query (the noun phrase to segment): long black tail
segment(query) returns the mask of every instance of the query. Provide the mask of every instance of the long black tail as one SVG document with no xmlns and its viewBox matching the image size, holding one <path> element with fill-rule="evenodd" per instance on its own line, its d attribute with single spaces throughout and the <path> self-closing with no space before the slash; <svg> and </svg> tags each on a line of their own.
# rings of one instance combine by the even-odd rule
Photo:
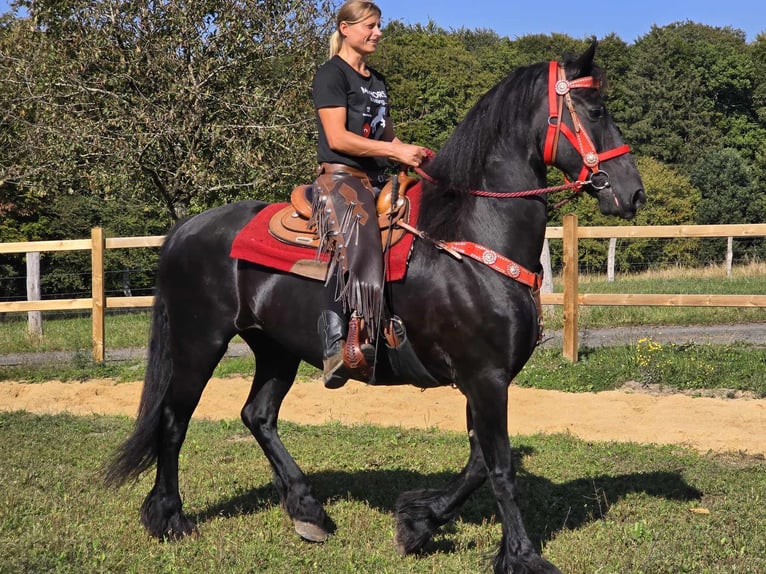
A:
<svg viewBox="0 0 766 574">
<path fill-rule="evenodd" d="M 160 440 L 163 400 L 168 389 L 172 372 L 172 365 L 170 353 L 168 316 L 166 305 L 160 289 L 158 291 L 153 308 L 146 374 L 136 422 L 132 433 L 124 443 L 116 450 L 104 471 L 104 479 L 107 486 L 119 487 L 130 479 L 136 479 L 156 462 Z"/>
</svg>

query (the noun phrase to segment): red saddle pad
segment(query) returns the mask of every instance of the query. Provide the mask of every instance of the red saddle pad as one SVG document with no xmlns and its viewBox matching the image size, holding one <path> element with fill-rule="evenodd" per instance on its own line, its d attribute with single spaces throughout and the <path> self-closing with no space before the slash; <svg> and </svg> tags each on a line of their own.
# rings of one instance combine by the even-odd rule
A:
<svg viewBox="0 0 766 574">
<path fill-rule="evenodd" d="M 280 271 L 289 272 L 298 261 L 316 259 L 316 249 L 286 244 L 269 234 L 268 223 L 272 215 L 285 207 L 287 203 L 269 204 L 261 211 L 238 233 L 233 242 L 230 254 L 232 258 L 244 260 Z M 415 235 L 408 233 L 390 249 L 387 268 L 387 281 L 395 281 L 403 279 L 406 273 L 407 264 Z M 417 226 L 421 195 L 421 183 L 419 182 L 407 190 L 406 195 L 410 202 L 410 225 Z"/>
</svg>

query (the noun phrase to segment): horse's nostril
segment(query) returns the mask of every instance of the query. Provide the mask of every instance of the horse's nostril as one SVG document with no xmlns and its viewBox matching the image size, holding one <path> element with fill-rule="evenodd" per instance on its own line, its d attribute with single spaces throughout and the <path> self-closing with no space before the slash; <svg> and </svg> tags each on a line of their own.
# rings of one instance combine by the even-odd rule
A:
<svg viewBox="0 0 766 574">
<path fill-rule="evenodd" d="M 645 203 L 646 197 L 643 189 L 638 189 L 634 194 L 632 200 L 632 205 L 637 209 Z"/>
</svg>

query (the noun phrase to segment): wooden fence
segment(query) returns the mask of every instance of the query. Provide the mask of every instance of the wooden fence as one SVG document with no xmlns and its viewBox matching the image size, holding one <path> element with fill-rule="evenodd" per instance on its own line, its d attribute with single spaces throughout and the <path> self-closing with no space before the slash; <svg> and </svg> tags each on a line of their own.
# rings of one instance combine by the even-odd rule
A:
<svg viewBox="0 0 766 574">
<path fill-rule="evenodd" d="M 580 294 L 578 287 L 578 240 L 586 238 L 641 238 L 766 237 L 766 224 L 662 226 L 625 226 L 579 227 L 574 213 L 564 217 L 563 227 L 548 227 L 545 238 L 563 240 L 563 288 L 561 293 L 542 293 L 543 305 L 563 305 L 563 354 L 569 361 L 576 362 L 578 355 L 578 310 L 580 306 L 647 306 L 766 307 L 766 295 L 644 294 Z M 106 297 L 104 289 L 104 254 L 106 249 L 159 247 L 165 237 L 153 236 L 125 238 L 105 238 L 102 228 L 94 228 L 90 239 L 7 243 L 0 243 L 0 254 L 24 253 L 28 255 L 42 252 L 90 250 L 92 261 L 92 297 L 88 298 L 0 302 L 0 313 L 90 309 L 92 318 L 93 360 L 100 362 L 105 359 L 105 330 L 104 315 L 106 309 L 151 307 L 153 296 L 131 296 Z"/>
</svg>

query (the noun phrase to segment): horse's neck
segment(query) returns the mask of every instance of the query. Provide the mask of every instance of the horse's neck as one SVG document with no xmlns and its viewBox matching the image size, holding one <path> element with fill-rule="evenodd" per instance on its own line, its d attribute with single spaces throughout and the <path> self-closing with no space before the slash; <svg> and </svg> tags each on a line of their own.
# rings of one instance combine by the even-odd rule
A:
<svg viewBox="0 0 766 574">
<path fill-rule="evenodd" d="M 547 220 L 547 201 L 543 197 L 489 199 L 484 197 L 475 197 L 474 202 L 470 233 L 478 239 L 471 239 L 479 244 L 485 241 L 487 246 L 513 258 L 519 258 L 519 263 L 537 266 L 542 248 Z M 545 173 L 541 161 L 539 170 L 535 169 L 528 159 L 519 157 L 511 158 L 506 156 L 494 162 L 489 161 L 482 185 L 483 190 L 503 192 L 515 190 L 524 191 L 543 187 L 545 182 Z"/>
<path fill-rule="evenodd" d="M 537 269 L 543 244 L 547 219 L 546 201 L 542 198 L 508 199 L 492 199 L 477 196 L 475 200 L 473 215 L 464 234 L 467 240 L 479 243 L 513 259 L 528 267 Z"/>
</svg>

